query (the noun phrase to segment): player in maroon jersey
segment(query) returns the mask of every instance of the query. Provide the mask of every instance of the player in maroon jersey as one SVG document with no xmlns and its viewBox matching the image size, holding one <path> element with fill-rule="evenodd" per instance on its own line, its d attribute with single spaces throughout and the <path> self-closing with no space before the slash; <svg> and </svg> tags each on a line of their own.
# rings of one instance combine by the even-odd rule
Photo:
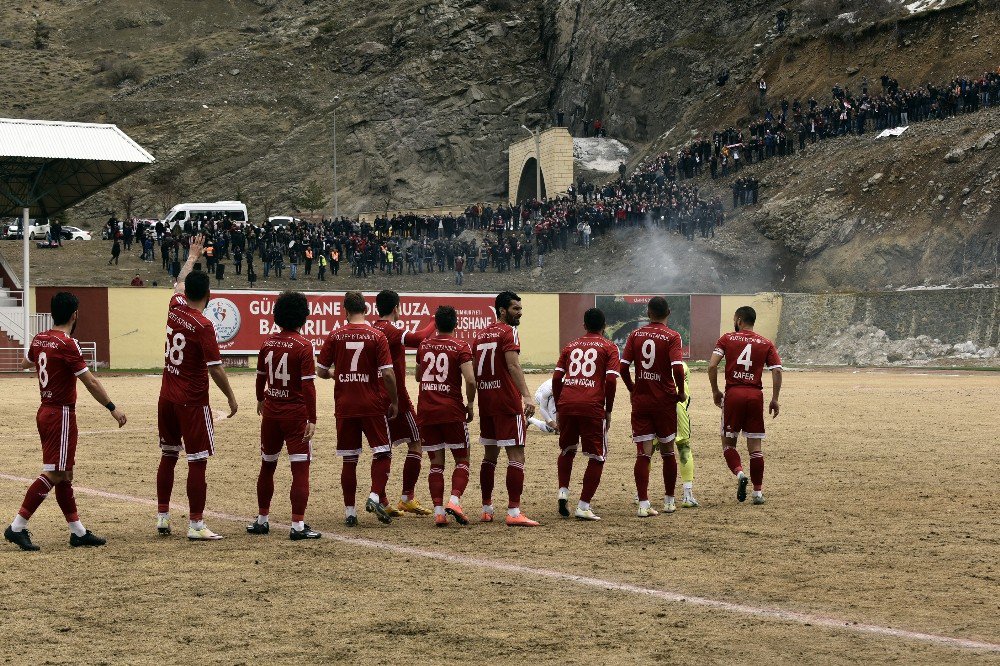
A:
<svg viewBox="0 0 1000 666">
<path fill-rule="evenodd" d="M 461 506 L 461 499 L 469 479 L 469 437 L 467 424 L 473 420 L 476 385 L 472 364 L 472 350 L 468 343 L 457 339 L 452 335 L 457 325 L 457 313 L 452 306 L 439 306 L 435 314 L 436 334 L 420 343 L 417 354 L 416 378 L 420 387 L 417 418 L 424 450 L 428 453 L 431 466 L 428 481 L 434 508 L 435 524 L 441 528 L 448 524 L 446 514 L 453 516 L 460 525 L 468 525 L 468 519 Z M 444 476 L 445 450 L 451 450 L 456 465 L 451 481 L 451 495 L 446 507 L 444 503 Z M 462 387 L 464 379 L 466 402 L 462 402 Z"/>
<path fill-rule="evenodd" d="M 390 443 L 395 446 L 406 443 L 408 450 L 404 462 L 402 477 L 402 495 L 396 509 L 389 506 L 387 498 L 380 498 L 391 515 L 400 515 L 405 512 L 421 515 L 431 515 L 431 511 L 423 507 L 415 498 L 415 487 L 419 477 L 422 459 L 420 436 L 414 409 L 406 387 L 406 348 L 416 349 L 423 340 L 434 333 L 434 324 L 413 333 L 396 325 L 400 317 L 400 299 L 397 292 L 383 289 L 376 297 L 376 309 L 380 317 L 372 325 L 385 334 L 388 341 L 395 376 L 400 379 L 397 386 L 399 409 L 397 416 L 389 421 Z"/>
<path fill-rule="evenodd" d="M 654 440 L 659 442 L 663 466 L 663 477 L 665 486 L 664 511 L 672 514 L 676 509 L 674 494 L 678 468 L 674 445 L 677 429 L 676 403 L 686 401 L 682 353 L 682 342 L 679 334 L 666 325 L 670 312 L 666 298 L 658 296 L 650 299 L 646 309 L 650 323 L 632 331 L 629 335 L 623 348 L 621 361 L 623 382 L 631 394 L 633 441 L 636 445 L 637 453 L 634 474 L 639 502 L 638 517 L 649 517 L 659 514 L 651 508 L 648 496 L 649 473 Z M 635 381 L 630 375 L 628 368 L 635 364 Z"/>
<path fill-rule="evenodd" d="M 734 314 L 734 332 L 724 334 L 718 341 L 710 361 L 708 374 L 715 404 L 723 409 L 721 431 L 724 457 L 731 471 L 737 478 L 737 501 L 745 502 L 748 480 L 753 482 L 753 504 L 765 504 L 762 489 L 764 470 L 762 442 L 765 437 L 762 376 L 765 368 L 770 369 L 772 377 L 772 394 L 768 410 L 774 419 L 779 413 L 778 399 L 782 383 L 781 360 L 773 343 L 753 331 L 757 313 L 751 306 L 741 306 Z M 750 461 L 750 480 L 744 473 L 740 456 L 736 446 L 741 432 L 746 438 Z M 718 389 L 718 366 L 725 357 L 725 395 Z"/>
<path fill-rule="evenodd" d="M 165 357 L 158 407 L 157 419 L 161 456 L 156 478 L 158 511 L 157 531 L 165 536 L 171 532 L 169 508 L 174 481 L 175 468 L 180 452 L 185 451 L 188 464 L 187 491 L 190 509 L 187 537 L 191 540 L 217 540 L 223 538 L 206 527 L 203 518 L 207 492 L 206 474 L 208 458 L 214 454 L 214 427 L 212 410 L 209 405 L 209 376 L 227 398 L 231 418 L 238 410 L 237 402 L 223 367 L 213 324 L 202 314 L 210 299 L 210 277 L 206 272 L 193 270 L 203 248 L 203 237 L 199 235 L 193 238 L 189 248 L 189 256 L 179 275 L 167 313 Z"/>
<path fill-rule="evenodd" d="M 42 402 L 35 418 L 42 446 L 42 472 L 29 487 L 19 511 L 4 533 L 5 539 L 27 552 L 41 549 L 31 541 L 28 521 L 47 496 L 50 490 L 55 489 L 57 502 L 68 524 L 71 547 L 103 546 L 107 542 L 85 528 L 79 518 L 72 483 L 78 432 L 75 411 L 77 377 L 95 399 L 107 408 L 120 427 L 126 424 L 126 415 L 114 405 L 99 380 L 90 373 L 76 341 L 71 337 L 78 321 L 79 300 L 70 292 L 59 292 L 52 297 L 50 307 L 54 327 L 36 335 L 27 348 L 22 365 L 24 369 L 36 368 Z"/>
<path fill-rule="evenodd" d="M 335 379 L 335 411 L 337 435 L 337 455 L 343 458 L 341 480 L 345 505 L 345 523 L 349 526 L 357 525 L 355 502 L 357 482 L 357 464 L 362 451 L 362 434 L 366 437 L 373 454 L 370 495 L 366 503 L 366 512 L 375 513 L 380 522 L 391 523 L 391 517 L 380 498 L 384 496 L 391 464 L 391 444 L 389 440 L 388 420 L 398 414 L 397 383 L 386 337 L 365 320 L 366 305 L 364 297 L 359 291 L 346 292 L 343 303 L 349 322 L 329 335 L 323 346 L 317 362 L 317 376 L 323 379 Z"/>
<path fill-rule="evenodd" d="M 604 313 L 600 309 L 591 308 L 583 315 L 586 334 L 567 345 L 562 351 L 553 374 L 552 388 L 556 403 L 559 422 L 559 440 L 560 452 L 557 462 L 559 487 L 558 508 L 560 515 L 568 517 L 569 486 L 574 458 L 581 444 L 584 456 L 589 459 L 583 481 L 583 488 L 574 517 L 583 520 L 600 520 L 589 505 L 599 485 L 608 451 L 607 433 L 610 423 L 620 366 L 618 347 L 604 336 L 606 321 Z"/>
<path fill-rule="evenodd" d="M 528 518 L 520 511 L 520 497 L 523 490 L 526 434 L 526 420 L 534 414 L 534 405 L 526 384 L 519 360 L 520 347 L 517 330 L 522 314 L 521 298 L 513 292 L 503 291 L 495 298 L 495 308 L 498 320 L 481 331 L 477 337 L 474 352 L 474 359 L 480 414 L 480 443 L 485 446 L 485 453 L 480 472 L 483 506 L 481 522 L 491 522 L 495 519 L 492 498 L 496 466 L 501 448 L 506 450 L 508 461 L 506 480 L 508 499 L 507 526 L 533 527 L 540 524 Z"/>
<path fill-rule="evenodd" d="M 322 535 L 303 522 L 309 494 L 309 470 L 312 457 L 312 440 L 316 426 L 316 400 L 314 351 L 311 343 L 298 333 L 309 316 L 309 304 L 305 294 L 287 291 L 277 297 L 274 307 L 274 321 L 282 330 L 267 339 L 258 354 L 256 384 L 257 412 L 261 417 L 261 467 L 257 482 L 258 518 L 246 528 L 249 534 L 268 534 L 270 505 L 274 490 L 274 477 L 281 448 L 287 446 L 292 478 L 290 496 L 292 510 L 290 540 L 318 539 Z"/>
</svg>

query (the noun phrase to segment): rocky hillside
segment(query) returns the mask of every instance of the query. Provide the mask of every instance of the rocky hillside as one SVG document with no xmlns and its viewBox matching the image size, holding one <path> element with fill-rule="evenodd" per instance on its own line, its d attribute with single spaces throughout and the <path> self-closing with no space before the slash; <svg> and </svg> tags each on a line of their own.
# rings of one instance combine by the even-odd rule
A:
<svg viewBox="0 0 1000 666">
<path fill-rule="evenodd" d="M 0 4 L 0 115 L 116 122 L 155 154 L 158 163 L 111 194 L 97 197 L 71 212 L 71 221 L 91 224 L 135 198 L 134 213 L 156 215 L 179 200 L 244 199 L 255 216 L 304 207 L 306 183 L 317 180 L 331 209 L 333 110 L 338 116 L 340 207 L 346 212 L 506 198 L 506 144 L 524 135 L 519 125 L 546 123 L 560 110 L 569 123 L 598 118 L 632 149 L 633 163 L 650 153 L 674 148 L 699 133 L 744 122 L 754 107 L 756 77 L 768 79 L 771 97 L 827 97 L 833 83 L 855 87 L 888 71 L 904 86 L 995 68 L 1000 61 L 1000 8 L 993 2 L 962 0 L 904 3 L 897 0 L 523 0 L 375 0 L 363 3 L 352 0 L 50 0 L 44 3 L 11 0 Z M 996 113 L 914 127 L 898 140 L 839 139 L 789 159 L 754 167 L 763 184 L 763 204 L 734 218 L 716 239 L 687 246 L 669 238 L 641 244 L 628 235 L 612 243 L 580 274 L 570 265 L 552 288 L 574 288 L 590 272 L 607 285 L 716 289 L 865 289 L 918 284 L 967 284 L 997 280 L 998 212 L 994 207 L 998 151 L 987 136 L 998 120 Z M 728 182 L 703 185 L 725 195 Z M 786 11 L 783 30 L 777 29 L 778 10 Z M 963 156 L 944 157 L 958 147 Z"/>
</svg>

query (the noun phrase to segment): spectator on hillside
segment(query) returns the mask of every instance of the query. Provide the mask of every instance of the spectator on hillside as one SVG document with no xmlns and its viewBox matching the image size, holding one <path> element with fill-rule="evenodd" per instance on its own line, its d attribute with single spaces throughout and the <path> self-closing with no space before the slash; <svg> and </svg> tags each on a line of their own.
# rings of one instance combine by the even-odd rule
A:
<svg viewBox="0 0 1000 666">
<path fill-rule="evenodd" d="M 129 286 L 136 287 L 144 287 L 144 282 L 137 273 L 132 280 Z"/>
</svg>

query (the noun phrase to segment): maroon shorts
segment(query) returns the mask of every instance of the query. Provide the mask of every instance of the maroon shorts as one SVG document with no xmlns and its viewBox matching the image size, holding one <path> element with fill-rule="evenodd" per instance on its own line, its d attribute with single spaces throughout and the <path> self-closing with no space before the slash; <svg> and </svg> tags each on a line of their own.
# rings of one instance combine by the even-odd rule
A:
<svg viewBox="0 0 1000 666">
<path fill-rule="evenodd" d="M 487 446 L 509 447 L 514 446 L 524 446 L 526 441 L 527 427 L 526 420 L 522 414 L 496 415 L 490 416 L 480 415 L 480 444 Z"/>
<path fill-rule="evenodd" d="M 277 461 L 283 446 L 287 446 L 289 461 L 294 462 L 310 461 L 312 457 L 312 447 L 311 440 L 305 440 L 305 433 L 307 422 L 303 419 L 292 419 L 263 416 L 261 423 L 261 456 L 264 461 L 271 462 Z"/>
<path fill-rule="evenodd" d="M 209 406 L 183 405 L 160 399 L 158 403 L 158 430 L 161 452 L 178 454 L 183 449 L 189 462 L 208 458 L 214 454 L 214 425 L 212 412 Z"/>
<path fill-rule="evenodd" d="M 389 420 L 389 437 L 392 445 L 406 444 L 420 441 L 420 433 L 412 409 L 408 409 L 399 413 L 394 419 Z"/>
<path fill-rule="evenodd" d="M 564 451 L 570 449 L 579 450 L 581 443 L 584 456 L 601 462 L 605 461 L 608 453 L 607 434 L 607 421 L 602 418 L 574 415 L 560 414 L 558 415 L 559 435 L 559 446 Z"/>
<path fill-rule="evenodd" d="M 386 453 L 391 451 L 388 422 L 385 416 L 345 417 L 337 417 L 336 418 L 337 442 L 337 456 L 360 456 L 363 449 L 362 444 L 362 434 L 366 438 L 373 454 Z"/>
<path fill-rule="evenodd" d="M 640 413 L 633 411 L 631 416 L 632 436 L 633 442 L 637 444 L 657 440 L 661 443 L 671 443 L 676 439 L 677 425 L 677 419 L 676 402 L 670 401 L 661 411 Z"/>
<path fill-rule="evenodd" d="M 446 449 L 463 449 L 469 447 L 469 436 L 467 424 L 463 422 L 442 423 L 423 425 L 419 428 L 423 451 L 428 452 Z"/>
<path fill-rule="evenodd" d="M 763 439 L 765 435 L 763 391 L 752 387 L 741 388 L 735 387 L 726 390 L 723 402 L 721 433 L 726 438 L 738 438 L 741 433 L 748 439 Z"/>
<path fill-rule="evenodd" d="M 39 409 L 36 416 L 36 423 L 42 445 L 43 461 L 43 471 L 71 471 L 74 466 L 78 436 L 78 432 L 74 406 L 55 406 L 42 404 Z"/>
</svg>

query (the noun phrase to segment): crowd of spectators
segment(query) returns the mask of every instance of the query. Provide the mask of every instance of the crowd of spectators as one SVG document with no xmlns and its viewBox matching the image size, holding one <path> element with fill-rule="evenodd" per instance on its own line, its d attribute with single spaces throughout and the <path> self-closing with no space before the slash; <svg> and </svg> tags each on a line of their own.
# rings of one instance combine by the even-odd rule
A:
<svg viewBox="0 0 1000 666">
<path fill-rule="evenodd" d="M 891 76 L 883 74 L 874 90 L 865 76 L 856 90 L 839 84 L 833 86 L 830 97 L 822 103 L 815 98 L 784 100 L 767 107 L 766 83 L 762 80 L 758 84 L 760 102 L 766 107 L 762 115 L 755 117 L 745 129 L 729 128 L 696 138 L 676 153 L 674 166 L 679 180 L 695 178 L 707 170 L 713 178 L 725 177 L 747 164 L 790 155 L 812 143 L 850 134 L 859 135 L 931 120 L 942 120 L 997 105 L 1000 100 L 1000 66 L 993 72 L 985 72 L 979 77 L 958 77 L 936 84 L 929 83 L 913 88 L 904 88 Z"/>
<path fill-rule="evenodd" d="M 693 240 L 696 234 L 714 237 L 715 227 L 722 222 L 722 200 L 701 198 L 697 187 L 677 182 L 677 172 L 662 158 L 642 163 L 634 173 L 601 186 L 580 179 L 564 196 L 512 205 L 475 204 L 457 214 L 421 215 L 412 213 L 378 216 L 372 221 L 343 218 L 315 221 L 295 220 L 287 226 L 233 222 L 226 217 L 198 218 L 170 228 L 161 221 L 132 219 L 122 222 L 113 217 L 105 224 L 104 237 L 113 240 L 109 265 L 118 263 L 120 255 L 137 247 L 141 261 L 160 262 L 163 270 L 175 276 L 187 255 L 190 238 L 197 233 L 206 234 L 205 259 L 207 271 L 217 274 L 217 266 L 224 261 L 230 277 L 238 276 L 252 283 L 272 276 L 323 281 L 346 270 L 358 279 L 381 274 L 407 275 L 451 271 L 460 285 L 466 273 L 518 271 L 544 266 L 548 254 L 592 245 L 594 240 L 617 228 L 655 227 Z"/>
</svg>

